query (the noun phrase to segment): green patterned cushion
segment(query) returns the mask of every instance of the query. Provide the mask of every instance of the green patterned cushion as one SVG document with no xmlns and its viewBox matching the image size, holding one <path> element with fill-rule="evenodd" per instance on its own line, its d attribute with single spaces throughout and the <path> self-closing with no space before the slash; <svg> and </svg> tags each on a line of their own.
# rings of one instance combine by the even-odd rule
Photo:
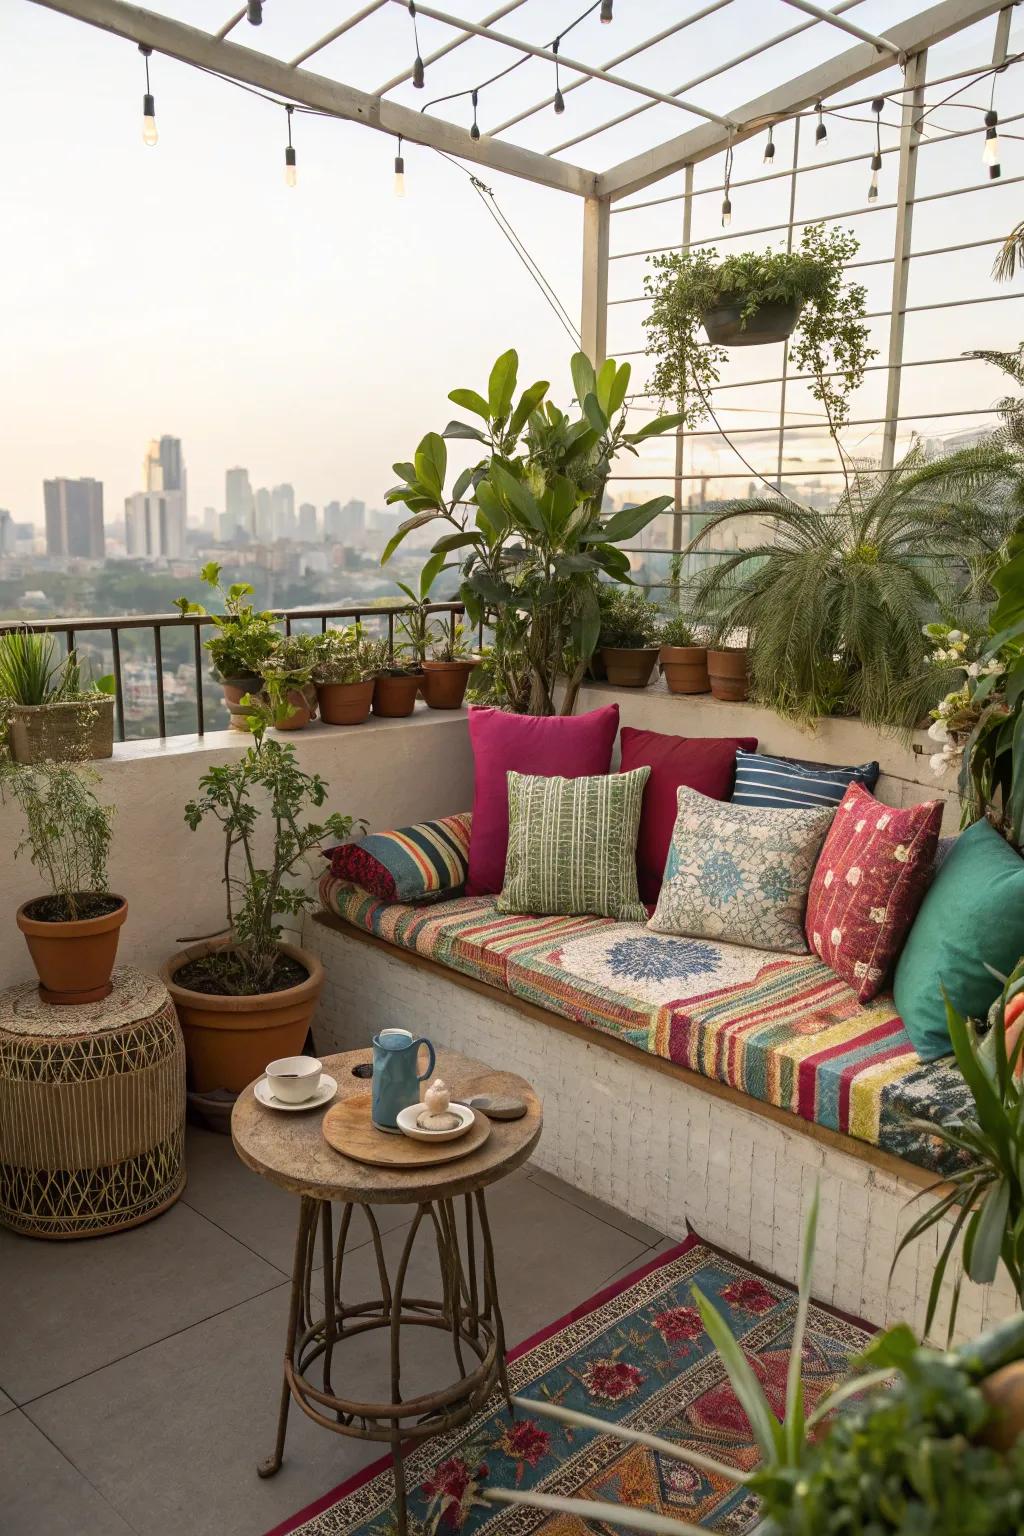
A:
<svg viewBox="0 0 1024 1536">
<path fill-rule="evenodd" d="M 575 778 L 523 775 L 509 770 L 508 781 L 510 831 L 504 885 L 496 904 L 498 911 L 550 915 L 590 914 L 643 923 L 647 914 L 637 895 L 636 849 L 643 795 L 650 768 L 645 766 L 628 773 Z"/>
<path fill-rule="evenodd" d="M 793 953 L 807 953 L 803 921 L 809 886 L 820 849 L 837 807 L 799 809 L 744 806 L 713 800 L 682 786 L 677 795 L 678 810 L 658 904 L 649 926 L 659 931 Z"/>
</svg>

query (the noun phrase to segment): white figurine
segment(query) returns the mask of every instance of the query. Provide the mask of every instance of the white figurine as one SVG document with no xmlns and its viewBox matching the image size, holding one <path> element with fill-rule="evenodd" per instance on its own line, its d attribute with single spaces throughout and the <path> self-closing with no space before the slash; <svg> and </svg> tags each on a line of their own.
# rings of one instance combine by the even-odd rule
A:
<svg viewBox="0 0 1024 1536">
<path fill-rule="evenodd" d="M 450 1093 L 445 1083 L 438 1077 L 427 1089 L 424 1096 L 424 1108 L 416 1120 L 419 1128 L 431 1131 L 445 1131 L 455 1129 L 460 1123 L 459 1116 L 450 1111 Z"/>
</svg>

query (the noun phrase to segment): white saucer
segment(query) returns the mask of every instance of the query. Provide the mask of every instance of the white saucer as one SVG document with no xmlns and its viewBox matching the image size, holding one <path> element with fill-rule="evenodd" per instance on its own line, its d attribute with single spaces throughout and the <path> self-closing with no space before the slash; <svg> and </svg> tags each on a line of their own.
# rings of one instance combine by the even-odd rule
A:
<svg viewBox="0 0 1024 1536">
<path fill-rule="evenodd" d="M 270 1090 L 265 1075 L 254 1084 L 254 1094 L 257 1100 L 266 1107 L 276 1110 L 291 1112 L 299 1112 L 323 1106 L 333 1098 L 337 1091 L 336 1079 L 323 1072 L 320 1086 L 316 1093 L 309 1098 L 299 1103 L 286 1102 L 275 1097 Z"/>
<path fill-rule="evenodd" d="M 451 1112 L 459 1116 L 461 1121 L 460 1125 L 452 1129 L 441 1131 L 426 1130 L 416 1125 L 417 1117 L 424 1111 L 424 1105 L 420 1102 L 407 1107 L 397 1114 L 397 1123 L 401 1132 L 412 1139 L 423 1141 L 440 1142 L 454 1140 L 469 1131 L 475 1120 L 475 1112 L 467 1106 L 452 1101 L 448 1107 Z"/>
</svg>

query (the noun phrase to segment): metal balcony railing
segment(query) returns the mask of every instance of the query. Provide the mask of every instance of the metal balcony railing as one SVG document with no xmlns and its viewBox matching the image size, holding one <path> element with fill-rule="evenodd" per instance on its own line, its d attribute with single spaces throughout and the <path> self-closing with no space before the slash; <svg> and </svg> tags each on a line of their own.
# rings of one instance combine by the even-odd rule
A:
<svg viewBox="0 0 1024 1536">
<path fill-rule="evenodd" d="M 115 680 L 115 715 L 117 740 L 126 741 L 125 693 L 121 638 L 127 632 L 151 631 L 155 664 L 157 737 L 167 736 L 167 713 L 164 670 L 164 636 L 168 632 L 178 635 L 191 631 L 196 733 L 205 734 L 204 680 L 209 678 L 209 665 L 203 654 L 202 629 L 213 622 L 213 615 L 135 614 L 120 616 L 88 616 L 39 619 L 0 620 L 0 633 L 15 630 L 62 635 L 68 652 L 79 647 L 79 637 L 90 635 L 109 636 L 112 664 L 110 669 Z M 319 624 L 321 633 L 326 633 L 333 619 L 345 623 L 364 622 L 372 635 L 387 638 L 389 658 L 394 656 L 396 619 L 415 611 L 409 603 L 335 606 L 268 610 L 282 625 L 285 636 Z M 427 605 L 427 613 L 448 615 L 452 633 L 465 610 L 460 602 L 440 602 Z"/>
</svg>

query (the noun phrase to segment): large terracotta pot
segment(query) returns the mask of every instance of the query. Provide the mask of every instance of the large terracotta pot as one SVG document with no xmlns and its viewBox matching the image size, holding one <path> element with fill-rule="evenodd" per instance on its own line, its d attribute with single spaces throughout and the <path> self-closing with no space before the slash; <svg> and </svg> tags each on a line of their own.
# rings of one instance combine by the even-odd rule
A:
<svg viewBox="0 0 1024 1536">
<path fill-rule="evenodd" d="M 992 1422 L 984 1430 L 981 1437 L 984 1443 L 1005 1454 L 1013 1447 L 1024 1433 L 1024 1361 L 1016 1361 L 995 1371 L 979 1383 L 981 1391 L 990 1407 L 995 1410 Z"/>
<path fill-rule="evenodd" d="M 747 669 L 748 655 L 746 648 L 729 648 L 708 651 L 708 669 L 711 693 L 716 698 L 723 701 L 738 702 L 746 700 L 748 695 Z"/>
<path fill-rule="evenodd" d="M 230 715 L 230 728 L 248 732 L 248 709 L 242 706 L 241 701 L 246 694 L 259 695 L 263 686 L 262 678 L 254 673 L 244 676 L 221 679 L 225 703 Z"/>
<path fill-rule="evenodd" d="M 316 684 L 320 716 L 324 723 L 335 725 L 359 725 L 369 717 L 374 691 L 374 679 L 361 682 L 344 684 Z"/>
<path fill-rule="evenodd" d="M 662 646 L 659 656 L 660 665 L 669 691 L 675 694 L 700 694 L 709 692 L 708 655 L 706 648 L 693 646 Z"/>
<path fill-rule="evenodd" d="M 174 976 L 187 962 L 209 954 L 218 946 L 204 943 L 176 954 L 160 969 L 162 977 L 175 1004 L 184 1035 L 192 1091 L 202 1093 L 221 1088 L 237 1093 L 262 1074 L 267 1063 L 277 1058 L 301 1053 L 325 977 L 323 968 L 316 956 L 294 945 L 282 944 L 281 951 L 307 968 L 307 980 L 283 991 L 247 996 L 220 996 L 196 991 L 176 984 Z"/>
<path fill-rule="evenodd" d="M 373 693 L 372 710 L 375 715 L 386 718 L 401 718 L 412 714 L 423 677 L 422 671 L 405 674 L 382 674 L 376 678 Z"/>
<path fill-rule="evenodd" d="M 425 702 L 431 709 L 459 709 L 463 702 L 470 675 L 476 665 L 475 660 L 461 660 L 448 662 L 425 660 L 423 664 L 423 676 L 420 687 Z"/>
<path fill-rule="evenodd" d="M 114 911 L 97 917 L 64 922 L 42 921 L 31 916 L 29 910 L 36 902 L 26 902 L 17 910 L 16 921 L 26 940 L 32 960 L 38 974 L 40 995 L 47 1003 L 71 1005 L 98 1001 L 109 994 L 121 927 L 127 915 L 127 903 L 124 897 L 113 896 L 120 904 Z"/>
<path fill-rule="evenodd" d="M 605 668 L 607 680 L 613 686 L 644 688 L 649 682 L 659 654 L 657 646 L 638 648 L 603 646 L 600 652 Z"/>
</svg>

